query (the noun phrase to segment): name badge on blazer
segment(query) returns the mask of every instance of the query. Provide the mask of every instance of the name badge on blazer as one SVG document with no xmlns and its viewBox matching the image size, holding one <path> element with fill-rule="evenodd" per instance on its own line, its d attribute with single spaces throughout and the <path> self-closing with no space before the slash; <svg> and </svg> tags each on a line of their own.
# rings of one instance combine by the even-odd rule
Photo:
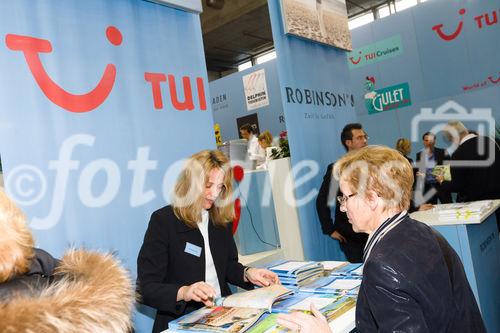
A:
<svg viewBox="0 0 500 333">
<path fill-rule="evenodd" d="M 186 241 L 185 252 L 195 256 L 198 257 L 200 257 L 202 249 L 202 248 L 191 243 L 187 242 Z"/>
</svg>

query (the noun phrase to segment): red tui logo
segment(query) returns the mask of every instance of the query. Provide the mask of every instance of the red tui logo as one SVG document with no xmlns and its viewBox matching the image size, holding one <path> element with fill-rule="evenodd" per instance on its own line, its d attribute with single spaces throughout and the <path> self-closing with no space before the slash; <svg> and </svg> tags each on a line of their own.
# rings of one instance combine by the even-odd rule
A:
<svg viewBox="0 0 500 333">
<path fill-rule="evenodd" d="M 52 46 L 49 40 L 34 38 L 34 37 L 11 34 L 7 34 L 5 40 L 7 46 L 10 50 L 23 52 L 27 64 L 35 80 L 42 91 L 53 103 L 71 112 L 79 113 L 88 112 L 96 108 L 104 102 L 113 88 L 116 76 L 116 67 L 112 64 L 107 64 L 103 74 L 99 82 L 92 90 L 87 93 L 81 94 L 73 94 L 67 91 L 54 82 L 46 71 L 41 62 L 39 57 L 39 53 L 52 53 Z M 116 27 L 110 26 L 106 29 L 106 36 L 110 43 L 116 46 L 120 45 L 123 39 L 120 31 Z"/>
</svg>

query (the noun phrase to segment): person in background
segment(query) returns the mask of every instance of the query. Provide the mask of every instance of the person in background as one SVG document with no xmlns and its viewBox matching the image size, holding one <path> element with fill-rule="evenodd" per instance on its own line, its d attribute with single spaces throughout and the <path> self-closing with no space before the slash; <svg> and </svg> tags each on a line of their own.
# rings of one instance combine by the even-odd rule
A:
<svg viewBox="0 0 500 333">
<path fill-rule="evenodd" d="M 417 190 L 424 194 L 431 190 L 436 192 L 426 203 L 437 204 L 439 199 L 440 203 L 452 203 L 451 193 L 440 185 L 433 174 L 433 168 L 437 165 L 443 165 L 445 160 L 450 159 L 445 149 L 435 147 L 435 134 L 427 131 L 422 137 L 424 149 L 416 154 L 416 165 L 418 169 L 416 182 Z"/>
<path fill-rule="evenodd" d="M 471 133 L 460 121 L 449 121 L 444 130 L 447 140 L 451 142 L 456 148 L 451 157 L 450 165 L 451 181 L 444 181 L 444 176 L 437 176 L 437 181 L 448 191 L 457 193 L 457 202 L 464 202 L 493 199 L 500 199 L 500 147 L 498 143 L 495 139 Z M 496 211 L 497 225 L 500 231 L 500 209 Z"/>
<path fill-rule="evenodd" d="M 247 289 L 252 289 L 254 285 L 263 286 L 279 283 L 276 273 L 263 269 L 246 267 L 238 262 L 238 254 L 232 233 L 231 222 L 234 217 L 234 208 L 232 194 L 232 185 L 233 173 L 228 159 L 222 152 L 215 150 L 205 150 L 191 156 L 176 183 L 171 205 L 165 206 L 152 214 L 137 261 L 138 276 L 137 283 L 142 303 L 157 309 L 153 332 L 161 332 L 167 329 L 170 321 L 205 305 L 213 305 L 214 298 L 231 294 L 228 283 Z"/>
<path fill-rule="evenodd" d="M 347 154 L 334 165 L 334 176 L 339 182 L 343 195 L 338 198 L 343 211 L 347 213 L 355 231 L 368 233 L 370 237 L 364 252 L 364 263 L 363 274 L 356 305 L 356 329 L 360 332 L 445 332 L 482 333 L 486 331 L 478 306 L 459 257 L 442 235 L 427 225 L 410 218 L 407 212 L 412 192 L 413 174 L 411 165 L 400 153 L 387 147 L 369 146 Z M 278 315 L 278 323 L 288 328 L 302 332 L 326 333 L 331 331 L 327 321 L 319 311 L 312 307 L 313 316 L 299 312 Z"/>
<path fill-rule="evenodd" d="M 263 132 L 258 136 L 258 141 L 261 149 L 264 154 L 257 159 L 257 169 L 266 169 L 267 167 L 267 162 L 269 161 L 269 157 L 271 153 L 270 149 L 272 145 L 273 139 L 273 135 L 267 130 Z"/>
<path fill-rule="evenodd" d="M 248 144 L 247 145 L 247 153 L 248 159 L 252 162 L 253 166 L 252 169 L 255 169 L 259 159 L 263 156 L 265 156 L 265 151 L 259 146 L 258 138 L 255 134 L 252 125 L 247 123 L 240 127 L 240 133 L 243 138 L 247 140 Z"/>
<path fill-rule="evenodd" d="M 414 164 L 413 160 L 409 157 L 409 156 L 411 152 L 411 143 L 409 139 L 405 138 L 399 138 L 396 143 L 396 150 L 400 152 L 409 162 L 413 167 Z"/>
<path fill-rule="evenodd" d="M 333 162 L 328 167 L 321 185 L 316 202 L 316 208 L 323 233 L 340 242 L 340 247 L 348 261 L 355 263 L 362 262 L 362 255 L 368 236 L 364 233 L 358 233 L 354 231 L 345 213 L 340 211 L 340 205 L 337 204 L 335 208 L 335 221 L 332 220 L 330 206 L 330 204 L 335 201 L 331 199 L 333 195 L 342 196 L 342 192 L 338 188 L 338 184 L 332 178 Z M 348 153 L 367 146 L 368 138 L 360 123 L 350 123 L 345 126 L 341 133 L 341 142 Z"/>
<path fill-rule="evenodd" d="M 414 179 L 416 179 L 416 175 L 418 170 L 415 168 L 413 160 L 408 156 L 411 152 L 411 143 L 409 139 L 405 138 L 399 138 L 396 143 L 396 150 L 402 154 L 408 161 L 413 167 L 413 171 Z M 415 202 L 412 195 L 412 200 L 411 200 L 409 209 L 408 210 L 409 213 L 419 210 L 420 211 L 432 209 L 434 205 L 430 203 L 423 203 L 419 206 L 415 206 Z M 412 190 L 415 191 L 416 181 L 413 182 Z"/>
<path fill-rule="evenodd" d="M 500 148 L 493 139 L 469 133 L 464 124 L 458 121 L 450 121 L 444 130 L 446 137 L 456 148 L 451 157 L 451 164 L 450 169 L 451 177 L 451 181 L 444 181 L 444 176 L 437 176 L 437 180 L 447 189 L 457 193 L 457 202 L 463 202 L 492 199 L 500 199 Z M 456 165 L 459 161 L 467 163 L 469 165 Z"/>
<path fill-rule="evenodd" d="M 70 250 L 59 261 L 45 251 L 34 247 L 34 239 L 26 224 L 26 218 L 19 208 L 0 189 L 0 332 L 30 333 L 35 332 L 76 333 L 87 333 L 104 332 L 123 333 L 132 330 L 131 317 L 135 295 L 129 276 L 113 256 L 81 250 Z"/>
</svg>

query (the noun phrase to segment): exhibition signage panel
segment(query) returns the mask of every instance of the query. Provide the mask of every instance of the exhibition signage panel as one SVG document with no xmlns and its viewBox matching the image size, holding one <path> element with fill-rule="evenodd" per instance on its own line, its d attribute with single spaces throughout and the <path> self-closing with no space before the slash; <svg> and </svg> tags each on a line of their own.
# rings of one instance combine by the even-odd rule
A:
<svg viewBox="0 0 500 333">
<path fill-rule="evenodd" d="M 354 99 L 350 89 L 349 71 L 345 51 L 285 34 L 280 8 L 279 0 L 268 1 L 275 48 L 277 53 L 277 67 L 283 107 L 291 154 L 292 173 L 295 179 L 295 188 L 292 190 L 296 197 L 304 255 L 306 260 L 340 260 L 344 258 L 336 241 L 322 234 L 316 211 L 315 202 L 322 180 L 328 165 L 345 153 L 340 141 L 340 132 L 345 125 L 356 120 L 354 112 Z M 332 201 L 332 213 L 335 205 Z"/>
<path fill-rule="evenodd" d="M 19 0 L 0 2 L 0 33 L 3 46 L 0 50 L 0 153 L 2 158 L 6 191 L 25 211 L 39 246 L 59 257 L 68 246 L 115 251 L 134 276 L 136 259 L 151 212 L 170 202 L 170 193 L 184 159 L 194 152 L 215 146 L 199 17 L 195 14 L 146 1 L 126 0 L 119 1 L 93 0 L 41 1 Z"/>
</svg>

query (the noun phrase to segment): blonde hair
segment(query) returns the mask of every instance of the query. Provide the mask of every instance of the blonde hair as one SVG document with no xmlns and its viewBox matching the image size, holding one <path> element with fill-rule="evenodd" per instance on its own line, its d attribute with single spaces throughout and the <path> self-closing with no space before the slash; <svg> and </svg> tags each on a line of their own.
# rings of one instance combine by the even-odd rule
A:
<svg viewBox="0 0 500 333">
<path fill-rule="evenodd" d="M 217 150 L 205 150 L 191 156 L 188 160 L 175 185 L 174 196 L 172 200 L 175 215 L 187 225 L 193 228 L 197 228 L 197 223 L 201 221 L 201 213 L 203 209 L 203 192 L 212 169 L 221 169 L 224 173 L 223 186 L 221 192 L 209 211 L 210 217 L 215 225 L 222 226 L 232 221 L 234 217 L 234 213 L 232 197 L 232 183 L 233 173 L 227 157 L 221 152 Z"/>
<path fill-rule="evenodd" d="M 363 194 L 367 191 L 373 191 L 386 202 L 386 209 L 407 210 L 410 204 L 412 192 L 412 187 L 414 179 L 413 174 L 412 167 L 406 158 L 397 151 L 388 147 L 372 145 L 350 152 L 340 159 L 334 166 L 334 177 L 338 180 L 347 182 L 351 189 Z"/>
<path fill-rule="evenodd" d="M 25 222 L 25 217 L 21 210 L 10 199 L 3 190 L 0 190 L 0 283 L 5 282 L 18 275 L 22 275 L 29 270 L 31 259 L 34 255 L 33 247 L 34 243 L 32 234 Z"/>
<path fill-rule="evenodd" d="M 267 146 L 269 147 L 272 143 L 273 137 L 271 133 L 267 130 L 263 132 L 258 136 L 258 140 L 260 141 L 264 141 L 266 145 Z"/>
<path fill-rule="evenodd" d="M 407 156 L 411 151 L 411 143 L 409 139 L 405 138 L 399 138 L 396 143 L 396 147 L 395 147 L 399 152 L 405 156 Z"/>
</svg>

